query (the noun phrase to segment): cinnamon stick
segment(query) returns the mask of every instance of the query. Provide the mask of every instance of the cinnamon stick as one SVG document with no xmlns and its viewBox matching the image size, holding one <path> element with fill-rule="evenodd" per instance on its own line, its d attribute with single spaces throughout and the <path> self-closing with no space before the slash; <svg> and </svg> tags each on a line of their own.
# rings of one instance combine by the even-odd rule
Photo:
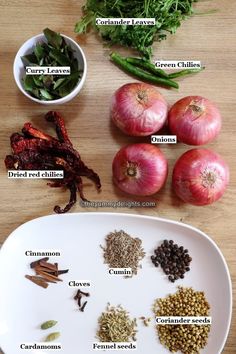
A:
<svg viewBox="0 0 236 354">
<path fill-rule="evenodd" d="M 69 272 L 69 269 L 65 270 L 58 270 L 57 274 L 58 272 L 58 275 L 65 274 Z"/>
<path fill-rule="evenodd" d="M 54 275 L 58 276 L 58 263 L 53 264 L 55 265 L 56 269 L 56 274 Z"/>
<path fill-rule="evenodd" d="M 30 266 L 31 268 L 35 268 L 36 266 L 40 264 L 40 262 L 43 262 L 41 261 L 46 262 L 50 259 L 47 257 L 44 258 L 40 259 L 31 263 Z"/>
<path fill-rule="evenodd" d="M 39 260 L 39 265 L 46 268 L 51 270 L 56 271 L 58 267 L 57 268 L 56 264 L 49 263 L 42 260 L 40 262 Z"/>
<path fill-rule="evenodd" d="M 36 273 L 40 275 L 44 278 L 46 279 L 58 281 L 62 281 L 63 280 L 53 275 L 43 271 L 39 270 L 36 270 L 35 268 Z"/>
<path fill-rule="evenodd" d="M 35 271 L 40 270 L 38 271 L 43 271 L 51 274 L 56 275 L 56 271 L 51 269 L 46 268 L 39 265 L 40 266 L 36 266 L 34 269 Z"/>
<path fill-rule="evenodd" d="M 26 278 L 31 281 L 37 285 L 41 287 L 46 288 L 48 287 L 48 284 L 43 278 L 35 276 L 25 275 L 25 279 Z"/>
</svg>

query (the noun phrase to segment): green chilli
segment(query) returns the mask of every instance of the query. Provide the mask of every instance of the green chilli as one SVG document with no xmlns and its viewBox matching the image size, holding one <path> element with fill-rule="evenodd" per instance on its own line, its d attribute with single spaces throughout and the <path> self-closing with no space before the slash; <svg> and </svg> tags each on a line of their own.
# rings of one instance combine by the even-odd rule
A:
<svg viewBox="0 0 236 354">
<path fill-rule="evenodd" d="M 167 78 L 164 78 L 158 77 L 146 72 L 143 70 L 127 62 L 125 58 L 122 58 L 119 54 L 115 53 L 111 53 L 110 58 L 111 56 L 111 60 L 119 66 L 125 71 L 137 77 L 142 80 L 144 80 L 157 85 L 171 87 L 178 89 L 179 87 L 178 83 L 174 81 Z"/>
</svg>

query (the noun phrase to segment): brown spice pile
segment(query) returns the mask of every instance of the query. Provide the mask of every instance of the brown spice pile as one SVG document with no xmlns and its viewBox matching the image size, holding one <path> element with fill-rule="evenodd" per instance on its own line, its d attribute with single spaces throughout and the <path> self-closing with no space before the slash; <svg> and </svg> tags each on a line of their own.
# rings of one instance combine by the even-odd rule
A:
<svg viewBox="0 0 236 354">
<path fill-rule="evenodd" d="M 107 235 L 106 240 L 106 247 L 104 248 L 102 247 L 104 251 L 104 259 L 105 263 L 109 265 L 110 268 L 132 268 L 133 274 L 137 274 L 138 268 L 141 268 L 141 265 L 138 263 L 144 258 L 145 254 L 144 250 L 142 247 L 142 241 L 138 238 L 134 238 L 129 235 L 122 230 L 120 231 L 114 231 Z"/>
<path fill-rule="evenodd" d="M 210 325 L 170 325 L 157 325 L 157 330 L 160 342 L 172 352 L 176 352 L 179 351 L 185 354 L 199 354 L 201 349 L 202 349 L 206 346 L 210 330 Z M 190 316 L 192 317 L 209 316 L 210 306 L 205 297 L 204 292 L 195 291 L 191 288 L 179 287 L 178 292 L 163 299 L 157 299 L 154 304 L 153 311 L 157 317 L 164 316 Z"/>
<path fill-rule="evenodd" d="M 25 279 L 26 278 L 34 283 L 39 286 L 45 288 L 47 288 L 49 284 L 47 283 L 53 283 L 62 282 L 63 280 L 59 278 L 59 275 L 63 274 L 68 273 L 69 270 L 59 270 L 58 268 L 58 264 L 56 263 L 53 264 L 48 262 L 49 258 L 45 256 L 45 258 L 40 259 L 31 263 L 30 266 L 35 271 L 36 275 L 34 276 L 29 275 L 25 275 Z"/>
<path fill-rule="evenodd" d="M 74 295 L 74 300 L 76 300 L 78 304 L 79 308 L 81 312 L 84 312 L 84 310 L 88 302 L 89 301 L 85 301 L 82 306 L 82 297 L 89 297 L 90 295 L 90 293 L 82 291 L 79 289 L 78 289 L 75 296 Z"/>
</svg>

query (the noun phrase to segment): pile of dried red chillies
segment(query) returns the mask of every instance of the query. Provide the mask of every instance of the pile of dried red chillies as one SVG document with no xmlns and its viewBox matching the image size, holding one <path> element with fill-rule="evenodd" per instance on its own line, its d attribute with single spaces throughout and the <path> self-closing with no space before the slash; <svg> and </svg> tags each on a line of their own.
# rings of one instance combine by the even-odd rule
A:
<svg viewBox="0 0 236 354">
<path fill-rule="evenodd" d="M 53 187 L 67 187 L 70 191 L 70 200 L 64 209 L 59 206 L 54 206 L 54 211 L 57 213 L 64 213 L 70 210 L 72 206 L 76 203 L 78 191 L 82 200 L 86 200 L 83 194 L 83 188 L 82 175 L 94 181 L 98 190 L 101 188 L 100 178 L 93 170 L 87 167 L 81 159 L 80 154 L 73 147 L 66 130 L 64 120 L 59 113 L 50 110 L 45 117 L 46 121 L 51 122 L 54 124 L 57 135 L 57 139 L 35 128 L 29 123 L 25 123 L 21 134 L 17 133 L 12 134 L 10 139 L 12 151 L 12 155 L 7 155 L 5 159 L 5 164 L 7 169 L 26 170 L 64 170 L 64 179 L 57 179 L 50 183 L 47 184 Z"/>
</svg>

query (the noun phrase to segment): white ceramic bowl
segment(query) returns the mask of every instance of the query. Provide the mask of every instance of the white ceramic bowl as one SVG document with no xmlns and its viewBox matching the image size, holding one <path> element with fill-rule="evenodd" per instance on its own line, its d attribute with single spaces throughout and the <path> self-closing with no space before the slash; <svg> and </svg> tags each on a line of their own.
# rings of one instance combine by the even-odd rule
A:
<svg viewBox="0 0 236 354">
<path fill-rule="evenodd" d="M 22 80 L 25 75 L 25 70 L 24 65 L 21 59 L 22 56 L 32 53 L 36 43 L 44 41 L 46 42 L 46 39 L 43 33 L 31 38 L 24 43 L 20 48 L 17 53 L 14 61 L 13 70 L 14 78 L 17 85 L 21 92 L 27 97 L 33 101 L 42 104 L 47 105 L 51 105 L 62 104 L 70 101 L 79 93 L 83 86 L 86 78 L 87 70 L 87 65 L 86 58 L 83 51 L 79 45 L 75 41 L 69 37 L 63 34 L 61 34 L 65 39 L 65 40 L 71 47 L 74 51 L 74 55 L 77 59 L 79 64 L 79 68 L 84 71 L 83 72 L 82 76 L 73 90 L 66 96 L 59 99 L 47 101 L 45 100 L 40 100 L 31 96 L 24 88 L 23 85 Z"/>
</svg>

